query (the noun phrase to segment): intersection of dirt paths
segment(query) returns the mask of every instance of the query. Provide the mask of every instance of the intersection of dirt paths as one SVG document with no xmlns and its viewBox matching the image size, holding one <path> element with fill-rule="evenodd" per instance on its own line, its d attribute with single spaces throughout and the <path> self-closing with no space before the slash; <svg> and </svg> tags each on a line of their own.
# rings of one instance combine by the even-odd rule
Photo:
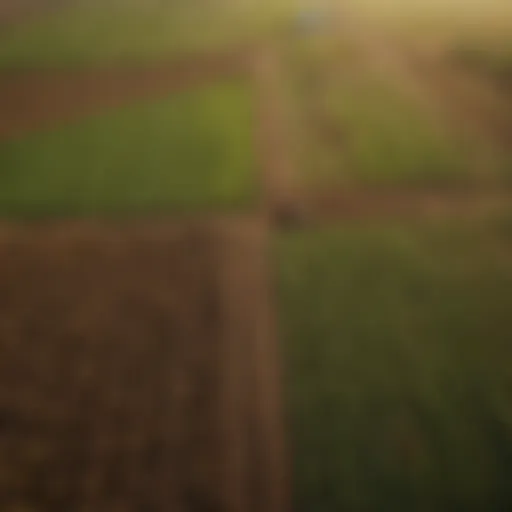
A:
<svg viewBox="0 0 512 512">
<path fill-rule="evenodd" d="M 385 211 L 400 216 L 436 211 L 448 215 L 474 210 L 474 199 L 441 200 L 435 192 L 418 201 L 409 191 L 390 194 L 362 192 L 348 197 L 340 190 L 317 196 L 299 194 L 279 99 L 279 63 L 268 47 L 253 60 L 258 102 L 258 149 L 261 161 L 262 207 L 248 218 L 162 223 L 147 221 L 125 226 L 94 222 L 72 222 L 33 226 L 4 225 L 0 231 L 0 339 L 2 351 L 0 390 L 0 443 L 7 449 L 9 465 L 0 467 L 0 505 L 7 509 L 15 505 L 46 506 L 55 511 L 73 509 L 72 503 L 80 503 L 83 510 L 169 510 L 284 511 L 287 503 L 287 477 L 281 408 L 275 321 L 267 264 L 267 239 L 274 209 L 283 204 L 305 205 L 320 222 L 379 216 Z M 10 91 L 12 103 L 32 102 L 23 115 L 13 107 L 3 135 L 13 136 L 109 107 L 195 85 L 245 69 L 246 53 L 197 66 L 183 63 L 182 68 L 153 67 L 142 70 L 102 70 L 86 77 L 82 70 L 60 77 L 52 72 L 37 79 L 40 98 L 33 98 L 33 74 L 2 76 L 3 91 Z"/>
</svg>

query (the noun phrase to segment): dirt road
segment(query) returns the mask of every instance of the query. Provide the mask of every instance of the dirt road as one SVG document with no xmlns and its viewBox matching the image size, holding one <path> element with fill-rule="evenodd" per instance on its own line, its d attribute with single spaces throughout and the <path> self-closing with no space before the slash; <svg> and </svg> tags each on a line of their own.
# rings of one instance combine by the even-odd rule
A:
<svg viewBox="0 0 512 512">
<path fill-rule="evenodd" d="M 465 189 L 464 188 L 439 190 L 423 188 L 388 187 L 384 188 L 360 187 L 361 188 L 335 189 L 310 194 L 308 198 L 308 210 L 311 216 L 311 223 L 315 225 L 335 224 L 339 225 L 356 221 L 376 222 L 393 220 L 430 219 L 476 219 L 490 216 L 508 214 L 512 201 L 512 191 L 493 187 L 486 189 L 475 188 Z"/>
<path fill-rule="evenodd" d="M 253 80 L 256 91 L 257 111 L 256 127 L 257 131 L 256 143 L 258 148 L 262 191 L 261 197 L 263 213 L 275 219 L 281 216 L 285 216 L 299 210 L 302 202 L 298 176 L 296 170 L 296 164 L 291 131 L 290 119 L 288 115 L 284 82 L 283 69 L 278 52 L 270 46 L 264 45 L 253 56 L 252 65 Z"/>
</svg>

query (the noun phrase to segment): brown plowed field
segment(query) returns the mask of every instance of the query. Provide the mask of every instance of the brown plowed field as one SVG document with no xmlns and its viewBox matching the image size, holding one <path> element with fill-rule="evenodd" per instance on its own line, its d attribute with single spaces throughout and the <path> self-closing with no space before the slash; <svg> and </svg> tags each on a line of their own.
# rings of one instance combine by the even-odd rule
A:
<svg viewBox="0 0 512 512">
<path fill-rule="evenodd" d="M 0 354 L 0 509 L 5 510 L 183 511 L 244 510 L 284 510 L 280 487 L 277 491 L 268 484 L 268 462 L 283 482 L 279 467 L 281 441 L 272 420 L 279 404 L 273 387 L 276 368 L 262 360 L 275 340 L 267 303 L 264 262 L 264 227 L 256 221 L 240 220 L 120 226 L 83 223 L 31 226 L 4 226 L 0 236 Z M 265 368 L 264 384 L 262 388 L 261 368 Z M 261 392 L 270 392 L 270 402 Z"/>
</svg>

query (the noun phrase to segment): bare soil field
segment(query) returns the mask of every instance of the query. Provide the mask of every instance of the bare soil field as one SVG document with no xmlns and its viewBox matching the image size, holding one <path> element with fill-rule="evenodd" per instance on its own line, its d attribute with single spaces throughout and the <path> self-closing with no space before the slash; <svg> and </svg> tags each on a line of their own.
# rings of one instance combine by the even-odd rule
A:
<svg viewBox="0 0 512 512">
<path fill-rule="evenodd" d="M 272 346 L 273 335 L 264 272 L 264 230 L 252 221 L 242 220 L 116 226 L 90 222 L 16 226 L 2 225 L 0 239 L 0 443 L 3 455 L 0 465 L 0 505 L 3 510 L 186 511 L 229 510 L 283 510 L 282 486 L 268 485 L 276 477 L 266 472 L 267 467 L 279 472 L 281 440 L 275 414 L 279 407 L 274 378 L 277 367 L 262 364 Z"/>
</svg>

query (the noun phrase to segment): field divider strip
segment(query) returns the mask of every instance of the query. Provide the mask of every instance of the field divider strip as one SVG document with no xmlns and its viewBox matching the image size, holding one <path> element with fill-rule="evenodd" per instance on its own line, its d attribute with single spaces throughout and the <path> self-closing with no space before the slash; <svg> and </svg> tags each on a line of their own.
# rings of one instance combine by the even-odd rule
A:
<svg viewBox="0 0 512 512">
<path fill-rule="evenodd" d="M 283 68 L 278 51 L 270 46 L 263 46 L 257 49 L 253 57 L 252 68 L 255 89 L 257 118 L 256 123 L 256 145 L 259 151 L 260 158 L 261 208 L 265 215 L 272 215 L 281 208 L 295 208 L 301 205 L 301 197 L 289 128 L 284 89 Z"/>
<path fill-rule="evenodd" d="M 271 296 L 267 248 L 268 231 L 265 221 L 258 217 L 245 221 L 237 221 L 221 230 L 219 267 L 220 287 L 222 291 L 222 304 L 226 321 L 224 335 L 226 407 L 226 434 L 232 441 L 227 463 L 226 485 L 230 486 L 232 499 L 227 510 L 235 512 L 287 512 L 289 499 L 288 466 L 286 452 L 280 370 L 276 324 Z"/>
</svg>

